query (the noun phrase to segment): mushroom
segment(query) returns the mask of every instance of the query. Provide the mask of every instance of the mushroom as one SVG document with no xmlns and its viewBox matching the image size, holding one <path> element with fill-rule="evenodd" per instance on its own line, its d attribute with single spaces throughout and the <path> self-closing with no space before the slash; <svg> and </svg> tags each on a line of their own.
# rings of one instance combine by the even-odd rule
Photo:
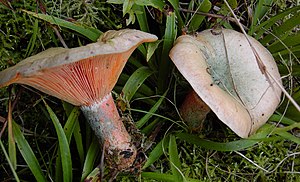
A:
<svg viewBox="0 0 300 182">
<path fill-rule="evenodd" d="M 263 72 L 267 70 L 281 85 L 281 78 L 276 64 L 272 56 L 265 47 L 264 47 L 256 40 L 248 35 L 248 40 L 245 35 L 233 30 L 225 29 L 219 30 L 206 30 L 194 35 L 182 35 L 176 41 L 174 46 L 170 52 L 170 57 L 180 72 L 190 84 L 193 89 L 218 117 L 225 124 L 241 137 L 245 138 L 251 135 L 261 126 L 266 122 L 276 109 L 280 101 L 281 91 L 278 85 Z M 263 70 L 259 67 L 257 59 L 261 60 L 262 64 L 264 65 Z"/>
<path fill-rule="evenodd" d="M 28 58 L 24 60 L 12 67 L 0 72 L 0 87 L 6 86 L 14 83 L 25 84 L 33 87 L 55 97 L 80 107 L 92 128 L 102 144 L 105 146 L 106 157 L 112 167 L 120 170 L 130 167 L 136 158 L 136 148 L 132 143 L 131 138 L 124 126 L 121 118 L 115 105 L 111 92 L 127 60 L 138 45 L 144 42 L 151 42 L 157 40 L 157 36 L 136 30 L 125 29 L 118 31 L 111 30 L 105 33 L 100 37 L 96 43 L 92 43 L 85 46 L 70 49 L 62 48 L 51 48 L 36 55 Z"/>
</svg>

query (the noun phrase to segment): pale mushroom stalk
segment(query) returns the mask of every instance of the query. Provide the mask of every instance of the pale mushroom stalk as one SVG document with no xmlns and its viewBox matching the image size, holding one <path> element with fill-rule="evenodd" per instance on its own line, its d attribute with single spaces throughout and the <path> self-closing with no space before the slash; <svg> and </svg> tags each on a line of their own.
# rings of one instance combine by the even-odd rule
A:
<svg viewBox="0 0 300 182">
<path fill-rule="evenodd" d="M 122 120 L 119 115 L 118 111 L 114 103 L 113 97 L 110 93 L 104 97 L 101 102 L 96 102 L 88 106 L 81 106 L 81 110 L 82 110 L 85 116 L 91 127 L 94 130 L 97 137 L 102 139 L 102 145 L 106 145 L 103 147 L 106 148 L 106 155 L 110 157 L 109 161 L 111 165 L 119 169 L 123 169 L 129 167 L 133 162 L 135 158 L 136 154 L 136 146 L 132 143 L 131 138 L 123 124 Z M 113 165 L 118 164 L 117 167 Z"/>
<path fill-rule="evenodd" d="M 118 31 L 108 31 L 101 36 L 96 43 L 89 44 L 85 46 L 70 49 L 62 48 L 52 48 L 24 60 L 12 67 L 0 72 L 0 87 L 6 86 L 13 83 L 17 83 L 29 85 L 46 93 L 77 106 L 80 106 L 85 116 L 102 144 L 105 145 L 107 161 L 111 167 L 121 170 L 130 167 L 134 161 L 136 156 L 136 149 L 130 136 L 123 125 L 122 120 L 114 103 L 111 92 L 116 83 L 119 76 L 129 57 L 138 45 L 144 42 L 149 42 L 157 40 L 157 36 L 136 30 L 125 29 Z"/>
</svg>

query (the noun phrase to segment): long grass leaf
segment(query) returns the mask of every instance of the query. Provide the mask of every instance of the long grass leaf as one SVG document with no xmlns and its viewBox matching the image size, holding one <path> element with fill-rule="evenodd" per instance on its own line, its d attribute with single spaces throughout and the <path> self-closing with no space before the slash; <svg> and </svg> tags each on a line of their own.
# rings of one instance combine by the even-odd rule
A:
<svg viewBox="0 0 300 182">
<path fill-rule="evenodd" d="M 74 107 L 72 111 L 68 117 L 68 118 L 64 127 L 65 134 L 67 138 L 68 143 L 70 144 L 72 134 L 73 134 L 74 129 L 77 122 L 79 122 L 78 119 L 78 117 L 80 113 L 79 107 Z"/>
<path fill-rule="evenodd" d="M 164 138 L 154 147 L 154 149 L 150 152 L 149 156 L 142 169 L 145 169 L 151 165 L 156 161 L 163 155 L 164 149 L 168 148 L 167 147 L 168 142 L 169 144 L 169 139 L 170 137 L 168 136 Z"/>
<path fill-rule="evenodd" d="M 11 100 L 9 100 L 9 108 L 7 121 L 8 123 L 8 144 L 9 150 L 8 148 L 9 153 L 9 157 L 13 167 L 16 171 L 17 165 L 17 161 L 16 146 L 14 136 L 12 122 L 13 122 L 12 115 L 12 109 Z"/>
<path fill-rule="evenodd" d="M 47 181 L 44 175 L 37 159 L 33 151 L 22 133 L 18 125 L 14 122 L 13 123 L 13 130 L 15 139 L 17 143 L 18 148 L 26 163 L 30 169 L 36 180 L 40 182 L 41 181 Z"/>
<path fill-rule="evenodd" d="M 191 18 L 191 20 L 188 27 L 189 31 L 193 31 L 191 32 L 198 30 L 199 27 L 203 21 L 205 17 L 205 16 L 197 14 L 196 15 L 196 11 L 195 13 Z M 211 2 L 208 0 L 203 0 L 200 5 L 197 9 L 197 13 L 199 10 L 199 12 L 208 13 L 212 6 Z"/>
<path fill-rule="evenodd" d="M 159 117 L 157 118 L 150 123 L 146 126 L 140 131 L 146 136 L 148 136 L 154 129 L 157 125 L 159 122 L 160 124 L 164 123 L 165 119 L 159 118 Z"/>
<path fill-rule="evenodd" d="M 81 181 L 82 181 L 90 174 L 94 167 L 94 163 L 98 155 L 100 150 L 99 145 L 98 138 L 94 136 L 91 144 L 87 152 L 86 158 L 85 159 L 84 166 L 82 172 Z"/>
<path fill-rule="evenodd" d="M 26 13 L 35 17 L 56 25 L 66 28 L 67 28 L 76 32 L 83 36 L 84 36 L 91 40 L 95 42 L 102 33 L 100 30 L 90 27 L 86 27 L 81 25 L 70 22 L 59 18 L 53 17 L 54 16 L 44 14 L 31 12 L 30 11 L 22 10 Z"/>
<path fill-rule="evenodd" d="M 268 49 L 271 53 L 275 53 L 283 50 L 286 50 L 286 47 L 293 47 L 299 45 L 300 45 L 300 32 L 296 33 L 298 34 L 290 35 L 288 35 L 284 40 L 280 40 L 279 42 L 279 40 L 275 42 L 269 46 L 268 45 Z"/>
<path fill-rule="evenodd" d="M 140 28 L 140 30 L 145 32 L 149 32 L 149 28 L 147 19 L 146 12 L 144 6 L 135 5 L 132 7 L 136 10 L 134 11 L 138 11 L 140 13 L 136 13 L 136 15 Z"/>
<path fill-rule="evenodd" d="M 57 154 L 56 152 L 55 168 L 55 181 L 58 182 L 63 182 L 63 177 L 62 179 L 63 173 L 61 158 L 60 150 L 56 150 Z"/>
<path fill-rule="evenodd" d="M 65 132 L 69 143 L 70 144 L 72 133 L 74 137 L 76 145 L 80 160 L 82 166 L 83 166 L 84 160 L 84 150 L 82 140 L 81 130 L 80 127 L 78 117 L 80 113 L 80 111 L 78 107 L 73 107 L 73 108 L 69 114 L 68 119 L 64 127 Z"/>
<path fill-rule="evenodd" d="M 139 92 L 136 92 L 137 95 L 139 93 L 146 96 L 151 96 L 155 94 L 155 93 L 148 85 L 144 84 L 142 84 L 139 88 Z M 120 77 L 119 78 L 118 82 L 119 88 L 122 88 L 120 89 L 115 89 L 116 91 L 119 90 L 118 94 L 119 93 L 121 93 L 123 89 L 124 86 L 127 82 L 130 77 L 131 76 L 124 74 L 126 73 L 122 73 Z M 116 87 L 118 87 L 117 85 Z"/>
<path fill-rule="evenodd" d="M 154 42 L 148 43 L 147 51 L 146 60 L 148 62 L 154 54 L 155 50 L 157 49 L 159 45 L 163 40 L 159 40 Z"/>
<path fill-rule="evenodd" d="M 227 143 L 216 142 L 200 138 L 197 136 L 192 134 L 186 133 L 177 133 L 176 136 L 180 139 L 192 144 L 208 149 L 220 151 L 235 151 L 245 149 L 254 145 L 265 138 L 271 132 L 274 127 L 275 126 L 269 125 L 265 125 L 264 127 L 259 130 L 261 131 L 252 136 L 248 139 L 241 139 L 236 141 L 226 142 Z"/>
<path fill-rule="evenodd" d="M 33 28 L 33 33 L 31 38 L 28 44 L 27 49 L 25 55 L 25 57 L 29 56 L 29 54 L 30 56 L 36 43 L 36 41 L 38 30 L 38 20 L 35 20 Z"/>
<path fill-rule="evenodd" d="M 282 19 L 286 16 L 292 13 L 297 13 L 297 12 L 300 8 L 300 6 L 295 6 L 295 7 L 288 9 L 287 9 L 281 13 L 280 13 L 269 19 L 263 22 L 254 28 L 255 36 L 256 39 L 259 39 L 266 31 L 267 30 L 273 26 L 277 21 Z"/>
<path fill-rule="evenodd" d="M 171 182 L 178 182 L 178 178 L 177 180 L 176 176 L 169 174 L 165 174 L 153 172 L 142 172 L 142 177 L 147 178 L 158 181 Z"/>
<path fill-rule="evenodd" d="M 17 180 L 15 181 L 20 182 L 20 180 L 17 174 L 11 161 L 10 160 L 10 159 L 1 140 L 0 138 L 0 145 L 2 150 L 9 165 L 15 179 L 13 180 Z"/>
<path fill-rule="evenodd" d="M 153 113 L 155 113 L 158 109 L 162 103 L 165 98 L 166 93 L 167 95 L 167 90 L 165 93 L 156 103 L 149 111 L 149 112 L 138 121 L 136 122 L 136 126 L 137 128 L 141 128 L 153 115 Z"/>
<path fill-rule="evenodd" d="M 55 127 L 58 138 L 60 152 L 61 158 L 62 167 L 63 175 L 64 182 L 72 181 L 72 163 L 70 149 L 68 141 L 64 131 L 57 117 L 53 111 L 48 105 L 45 101 L 44 101 L 46 108 Z"/>
<path fill-rule="evenodd" d="M 81 130 L 79 122 L 76 122 L 75 125 L 73 136 L 74 136 L 76 145 L 80 160 L 81 165 L 83 166 L 84 162 L 84 150 L 82 137 Z"/>
<path fill-rule="evenodd" d="M 183 21 L 181 16 L 180 15 L 179 6 L 180 8 L 179 4 L 179 0 L 168 0 L 169 2 L 172 6 L 175 12 L 176 18 L 178 22 L 178 24 L 177 22 L 178 27 L 184 27 L 184 21 Z M 168 22 L 166 25 L 168 26 Z"/>
<path fill-rule="evenodd" d="M 285 40 L 281 37 L 286 34 L 295 27 L 299 25 L 300 19 L 300 13 L 297 13 L 295 12 L 294 16 L 293 16 L 289 19 L 284 22 L 279 26 L 274 27 L 272 33 L 273 34 L 269 34 L 261 40 L 259 41 L 264 45 L 265 45 L 271 41 L 276 37 L 273 36 L 275 36 L 281 39 L 281 40 Z"/>
<path fill-rule="evenodd" d="M 300 144 L 300 138 L 295 136 L 288 132 L 284 131 L 280 132 L 276 132 L 277 135 L 281 136 L 281 137 L 294 142 L 298 144 L 299 146 Z"/>
<path fill-rule="evenodd" d="M 279 122 L 280 120 L 280 123 L 288 125 L 291 125 L 296 123 L 297 122 L 293 120 L 281 115 L 282 114 L 273 114 L 269 119 L 269 121 L 274 121 Z"/>
<path fill-rule="evenodd" d="M 150 179 L 157 181 L 170 182 L 179 182 L 181 181 L 177 179 L 176 176 L 170 174 L 166 174 L 154 172 L 142 172 L 142 177 Z M 191 178 L 187 178 L 187 182 L 203 182 L 203 180 L 193 179 Z"/>
<path fill-rule="evenodd" d="M 127 101 L 129 102 L 132 98 L 136 92 L 147 78 L 154 73 L 154 72 L 147 67 L 141 67 L 135 71 L 130 77 L 123 88 L 122 93 L 123 98 Z"/>
<path fill-rule="evenodd" d="M 171 62 L 169 56 L 170 49 L 172 48 L 174 40 L 175 40 L 177 32 L 177 28 L 176 24 L 175 13 L 173 12 L 169 12 L 167 16 L 165 32 L 164 37 L 164 39 L 160 62 L 159 61 L 159 66 L 158 71 L 159 69 L 158 76 L 159 77 L 158 84 L 158 91 L 160 94 L 164 92 L 166 89 L 168 85 L 167 83 L 169 75 L 170 74 L 172 69 Z"/>
<path fill-rule="evenodd" d="M 135 2 L 137 5 L 144 6 L 151 6 L 161 11 L 163 11 L 163 9 L 165 5 L 166 4 L 162 1 L 164 0 L 135 0 Z"/>
<path fill-rule="evenodd" d="M 273 2 L 273 0 L 259 0 L 255 7 L 256 8 L 253 8 L 254 11 L 252 19 L 251 27 L 248 33 L 250 35 L 254 34 L 253 33 L 254 28 L 257 24 L 257 23 L 267 12 L 271 7 L 271 5 Z"/>
<path fill-rule="evenodd" d="M 176 139 L 174 135 L 170 135 L 169 146 L 168 151 L 170 160 L 170 164 L 172 173 L 176 178 L 179 181 L 183 181 L 183 176 L 181 174 L 181 163 L 179 158 L 178 149 L 177 149 L 178 147 L 176 141 Z"/>
</svg>

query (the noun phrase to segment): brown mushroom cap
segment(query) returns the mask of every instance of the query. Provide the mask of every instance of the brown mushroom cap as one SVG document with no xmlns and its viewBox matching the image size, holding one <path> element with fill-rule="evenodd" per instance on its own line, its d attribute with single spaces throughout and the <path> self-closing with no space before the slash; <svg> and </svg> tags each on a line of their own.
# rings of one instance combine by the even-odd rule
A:
<svg viewBox="0 0 300 182">
<path fill-rule="evenodd" d="M 244 35 L 235 31 L 226 29 L 219 30 L 221 31 L 206 30 L 194 36 L 188 35 L 184 35 L 179 37 L 176 42 L 170 53 L 170 57 L 178 69 L 191 85 L 195 91 L 219 118 L 223 122 L 227 125 L 237 134 L 242 137 L 247 137 L 254 132 L 267 121 L 276 109 L 280 101 L 281 89 L 259 69 L 255 55 L 251 48 L 249 43 Z M 251 37 L 248 37 L 269 73 L 272 74 L 281 84 L 281 80 L 277 66 L 271 54 L 258 41 Z"/>
<path fill-rule="evenodd" d="M 136 47 L 143 42 L 151 42 L 157 40 L 157 36 L 137 30 L 125 29 L 118 31 L 108 31 L 101 36 L 96 43 L 89 44 L 85 46 L 70 49 L 62 48 L 51 48 L 36 55 L 28 58 L 22 61 L 16 65 L 0 72 L 0 87 L 15 83 L 27 84 L 49 94 L 76 105 L 89 105 L 96 100 L 99 100 L 109 93 L 110 93 L 116 83 L 119 76 L 127 60 Z"/>
</svg>

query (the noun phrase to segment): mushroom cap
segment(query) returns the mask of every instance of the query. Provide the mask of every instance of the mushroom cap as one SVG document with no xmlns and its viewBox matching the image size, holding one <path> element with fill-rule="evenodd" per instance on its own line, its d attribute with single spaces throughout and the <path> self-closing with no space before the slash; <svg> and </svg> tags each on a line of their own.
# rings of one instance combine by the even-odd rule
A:
<svg viewBox="0 0 300 182">
<path fill-rule="evenodd" d="M 64 48 L 51 48 L 24 60 L 12 67 L 0 72 L 0 87 L 6 86 L 13 83 L 17 83 L 29 85 L 49 94 L 76 105 L 90 105 L 96 100 L 100 100 L 112 90 L 127 60 L 133 51 L 143 42 L 151 42 L 157 40 L 157 36 L 137 30 L 127 29 L 116 31 L 112 30 L 105 33 L 100 37 L 96 43 L 92 43 L 85 46 L 70 49 Z"/>
<path fill-rule="evenodd" d="M 281 89 L 260 70 L 257 63 L 256 57 L 245 35 L 233 30 L 223 29 L 218 32 L 212 32 L 215 30 L 206 30 L 195 35 L 183 35 L 178 38 L 170 53 L 170 57 L 178 69 L 190 84 L 195 91 L 217 116 L 223 122 L 237 134 L 241 137 L 247 137 L 253 133 L 266 122 L 276 109 L 280 101 Z M 276 64 L 272 56 L 265 47 L 252 37 L 248 36 L 251 43 L 255 49 L 264 65 L 266 70 L 281 83 L 280 75 Z"/>
</svg>

